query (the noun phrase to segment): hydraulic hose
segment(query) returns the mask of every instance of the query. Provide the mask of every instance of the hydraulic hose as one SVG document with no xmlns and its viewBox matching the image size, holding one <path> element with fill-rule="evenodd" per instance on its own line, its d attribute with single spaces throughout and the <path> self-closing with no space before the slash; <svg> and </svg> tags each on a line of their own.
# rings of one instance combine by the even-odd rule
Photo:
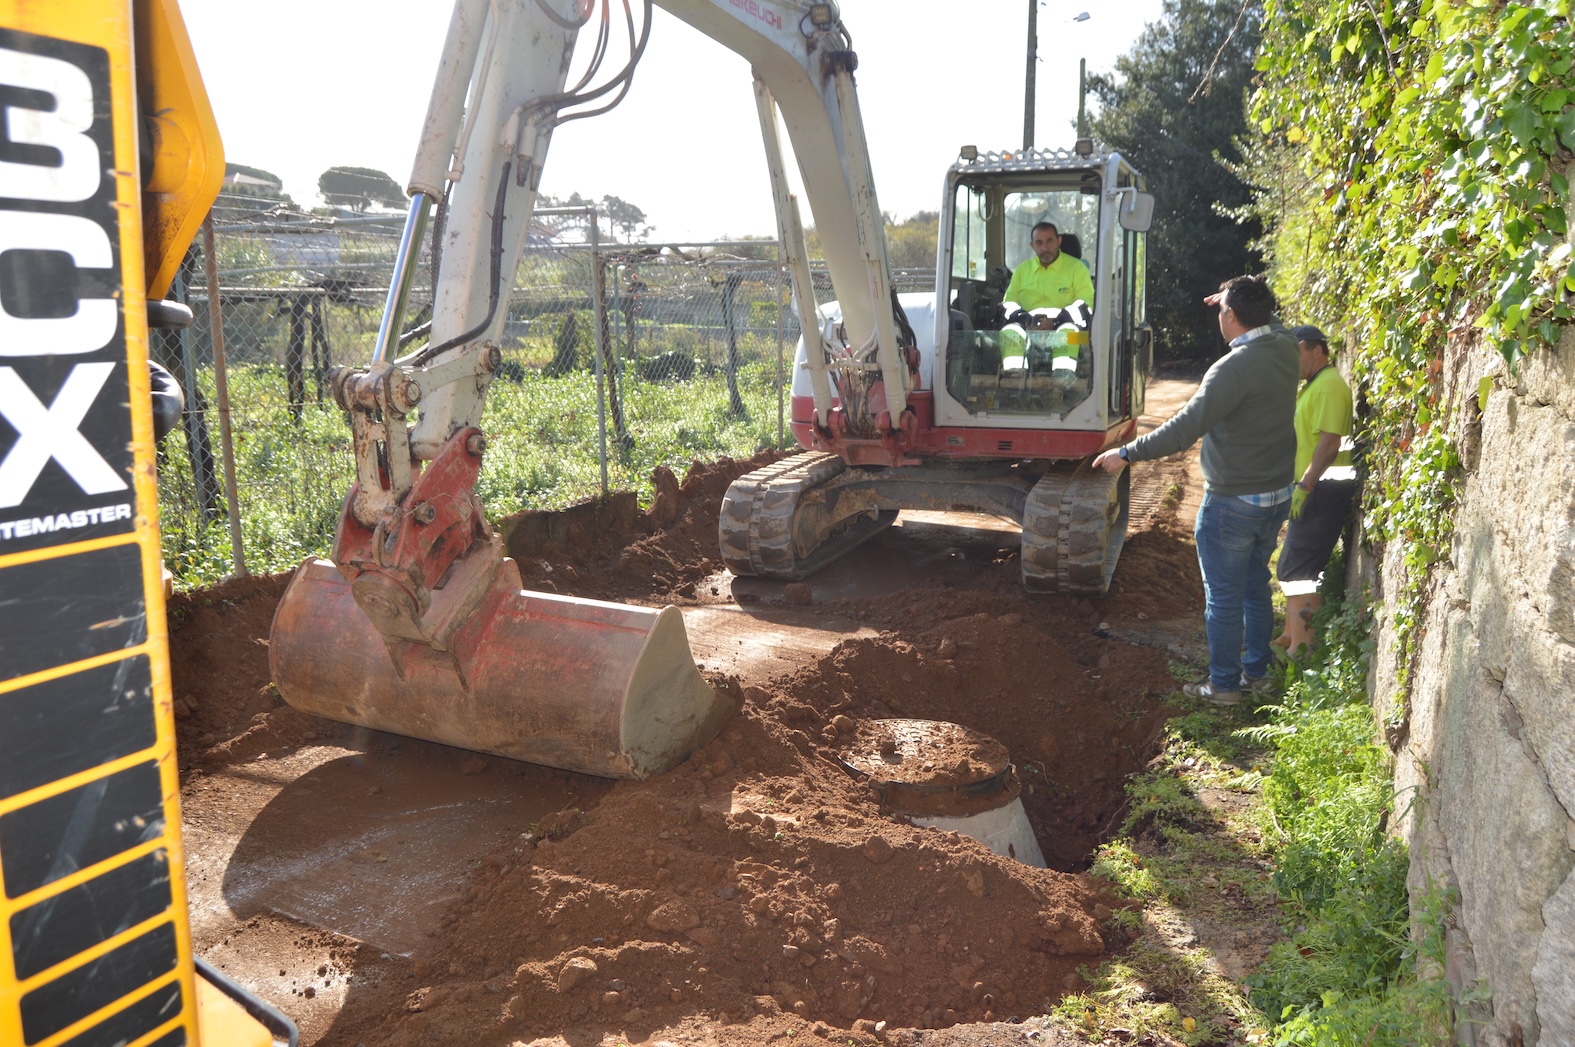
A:
<svg viewBox="0 0 1575 1047">
<path fill-rule="evenodd" d="M 469 342 L 483 333 L 491 326 L 501 297 L 504 211 L 504 206 L 513 160 L 506 160 L 503 165 L 493 211 L 490 247 L 491 277 L 491 290 L 488 310 L 484 319 L 475 327 L 437 346 L 427 346 L 402 363 L 406 363 L 410 366 L 421 366 L 443 352 Z"/>
</svg>

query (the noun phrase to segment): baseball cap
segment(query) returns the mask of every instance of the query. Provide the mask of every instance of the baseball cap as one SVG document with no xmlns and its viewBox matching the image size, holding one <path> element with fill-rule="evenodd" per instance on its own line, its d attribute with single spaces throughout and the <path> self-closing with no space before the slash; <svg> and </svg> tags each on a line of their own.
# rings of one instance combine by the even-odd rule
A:
<svg viewBox="0 0 1575 1047">
<path fill-rule="evenodd" d="M 1321 329 L 1313 325 L 1300 325 L 1292 328 L 1290 333 L 1300 342 L 1323 344 L 1327 348 L 1328 340 Z"/>
</svg>

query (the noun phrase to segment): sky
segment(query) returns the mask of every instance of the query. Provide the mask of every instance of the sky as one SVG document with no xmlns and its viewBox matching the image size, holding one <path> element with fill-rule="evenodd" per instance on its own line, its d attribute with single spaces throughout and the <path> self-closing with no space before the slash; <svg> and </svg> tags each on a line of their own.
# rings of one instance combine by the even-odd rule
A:
<svg viewBox="0 0 1575 1047">
<path fill-rule="evenodd" d="M 381 169 L 405 185 L 452 6 L 444 0 L 274 0 L 264 7 L 223 0 L 182 0 L 181 6 L 229 160 L 274 172 L 297 203 L 317 205 L 316 178 L 331 165 Z M 615 195 L 645 210 L 652 241 L 694 243 L 744 235 L 775 237 L 775 223 L 748 62 L 657 8 L 650 41 L 625 101 L 606 115 L 568 123 L 555 131 L 540 189 L 557 197 Z M 842 0 L 841 13 L 860 59 L 856 77 L 880 209 L 901 219 L 921 210 L 939 210 L 943 175 L 965 143 L 984 150 L 1018 148 L 1023 133 L 1028 5 L 1020 0 Z M 1078 59 L 1086 57 L 1089 73 L 1108 72 L 1162 10 L 1162 0 L 1039 0 L 1035 145 L 1071 146 L 1078 103 Z M 624 38 L 618 35 L 603 70 L 622 67 Z M 584 33 L 572 80 L 594 36 Z"/>
</svg>

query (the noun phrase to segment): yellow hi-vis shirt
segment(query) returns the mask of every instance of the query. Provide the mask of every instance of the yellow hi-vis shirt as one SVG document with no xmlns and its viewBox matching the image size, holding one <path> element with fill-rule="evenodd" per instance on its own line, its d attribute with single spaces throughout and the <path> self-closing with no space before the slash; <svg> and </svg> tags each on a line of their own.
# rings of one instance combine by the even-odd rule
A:
<svg viewBox="0 0 1575 1047">
<path fill-rule="evenodd" d="M 1328 365 L 1301 386 L 1298 392 L 1294 418 L 1297 446 L 1294 475 L 1300 480 L 1312 458 L 1321 433 L 1331 433 L 1344 437 L 1351 436 L 1353 424 L 1353 396 L 1348 384 L 1333 365 Z M 1351 451 L 1342 450 L 1330 467 L 1348 467 L 1352 464 Z"/>
<path fill-rule="evenodd" d="M 1045 308 L 1061 308 L 1081 299 L 1092 308 L 1094 297 L 1093 283 L 1087 265 L 1062 251 L 1049 266 L 1041 265 L 1037 256 L 1031 256 L 1016 268 L 1004 296 L 1005 301 L 1015 302 L 1025 310 Z"/>
</svg>

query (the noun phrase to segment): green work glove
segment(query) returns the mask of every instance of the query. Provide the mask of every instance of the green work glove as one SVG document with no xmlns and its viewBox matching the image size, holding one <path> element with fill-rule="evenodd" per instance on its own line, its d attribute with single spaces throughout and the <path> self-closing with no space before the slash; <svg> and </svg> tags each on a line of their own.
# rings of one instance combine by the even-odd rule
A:
<svg viewBox="0 0 1575 1047">
<path fill-rule="evenodd" d="M 1310 493 L 1298 484 L 1294 487 L 1291 499 L 1291 508 L 1290 515 L 1291 519 L 1300 519 L 1306 501 Z"/>
</svg>

